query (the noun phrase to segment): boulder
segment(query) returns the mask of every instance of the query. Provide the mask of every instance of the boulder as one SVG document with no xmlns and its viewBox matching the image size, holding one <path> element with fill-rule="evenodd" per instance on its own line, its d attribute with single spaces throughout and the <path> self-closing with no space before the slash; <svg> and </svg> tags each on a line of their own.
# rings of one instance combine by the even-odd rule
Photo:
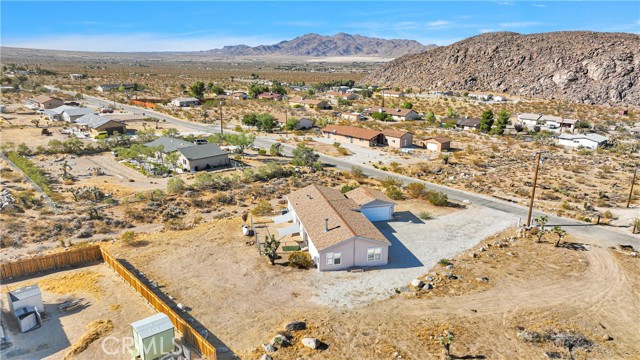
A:
<svg viewBox="0 0 640 360">
<path fill-rule="evenodd" d="M 420 289 L 425 285 L 424 282 L 419 279 L 414 279 L 411 281 L 411 285 L 416 288 L 419 289 Z"/>
<path fill-rule="evenodd" d="M 270 344 L 263 344 L 263 348 L 265 352 L 270 353 L 276 352 L 277 350 L 278 349 L 274 346 Z"/>
<path fill-rule="evenodd" d="M 447 271 L 448 270 L 451 270 L 455 267 L 451 264 L 450 264 L 446 266 Z"/>
<path fill-rule="evenodd" d="M 306 328 L 306 323 L 301 321 L 293 321 L 295 322 L 291 322 L 286 325 L 285 328 L 288 331 L 296 331 L 305 330 Z"/>
<path fill-rule="evenodd" d="M 603 340 L 608 341 L 614 340 L 613 339 L 610 335 L 606 334 L 603 336 Z"/>
<path fill-rule="evenodd" d="M 283 347 L 286 346 L 290 346 L 291 344 L 289 340 L 286 336 L 279 334 L 275 336 L 274 336 L 271 341 L 270 344 L 274 346 L 279 346 Z"/>
<path fill-rule="evenodd" d="M 273 360 L 273 359 L 270 355 L 266 354 L 263 354 L 260 358 L 260 360 Z"/>
<path fill-rule="evenodd" d="M 302 340 L 302 344 L 306 347 L 313 349 L 317 349 L 320 345 L 320 341 L 316 338 L 303 338 Z"/>
<path fill-rule="evenodd" d="M 489 278 L 487 277 L 482 277 L 475 279 L 480 282 L 487 283 L 489 282 Z"/>
</svg>

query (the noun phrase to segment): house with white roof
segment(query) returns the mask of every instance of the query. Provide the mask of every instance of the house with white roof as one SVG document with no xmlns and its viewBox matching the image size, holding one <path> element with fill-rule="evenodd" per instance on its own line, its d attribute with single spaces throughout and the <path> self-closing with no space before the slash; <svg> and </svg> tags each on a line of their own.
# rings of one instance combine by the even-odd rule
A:
<svg viewBox="0 0 640 360">
<path fill-rule="evenodd" d="M 596 149 L 599 147 L 606 145 L 609 139 L 606 137 L 595 133 L 581 134 L 573 135 L 575 134 L 565 134 L 560 134 L 558 141 L 558 145 L 572 147 L 583 147 L 589 149 Z"/>
<path fill-rule="evenodd" d="M 180 97 L 173 99 L 171 102 L 172 105 L 179 107 L 190 107 L 197 106 L 199 105 L 199 101 L 197 98 L 191 97 Z"/>
</svg>

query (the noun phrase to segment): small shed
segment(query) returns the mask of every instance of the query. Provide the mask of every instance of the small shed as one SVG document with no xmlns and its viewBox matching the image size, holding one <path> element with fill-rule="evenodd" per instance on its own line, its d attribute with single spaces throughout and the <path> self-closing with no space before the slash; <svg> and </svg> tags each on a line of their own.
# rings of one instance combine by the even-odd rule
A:
<svg viewBox="0 0 640 360">
<path fill-rule="evenodd" d="M 451 140 L 447 137 L 441 136 L 443 137 L 436 137 L 423 140 L 423 145 L 426 149 L 440 152 L 446 150 L 450 150 L 451 146 Z"/>
<path fill-rule="evenodd" d="M 44 308 L 41 291 L 37 285 L 31 285 L 8 292 L 9 309 L 16 319 L 19 325 L 21 332 L 26 332 L 40 326 L 42 322 L 41 315 L 44 311 Z"/>
<path fill-rule="evenodd" d="M 138 357 L 142 360 L 151 360 L 159 358 L 166 354 L 171 353 L 174 349 L 174 340 L 175 334 L 174 327 L 169 317 L 161 312 L 157 314 L 135 322 L 131 324 L 134 343 L 134 348 L 131 352 L 134 358 Z"/>
</svg>

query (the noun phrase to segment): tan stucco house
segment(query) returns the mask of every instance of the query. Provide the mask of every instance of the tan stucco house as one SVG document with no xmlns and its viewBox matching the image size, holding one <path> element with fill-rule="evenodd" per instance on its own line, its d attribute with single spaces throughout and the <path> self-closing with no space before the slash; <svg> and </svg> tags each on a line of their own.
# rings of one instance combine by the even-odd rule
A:
<svg viewBox="0 0 640 360">
<path fill-rule="evenodd" d="M 40 95 L 36 97 L 28 100 L 27 100 L 25 104 L 27 108 L 36 109 L 51 109 L 59 107 L 64 105 L 64 101 L 58 98 L 51 97 L 46 95 Z"/>
<path fill-rule="evenodd" d="M 400 130 L 388 129 L 384 129 L 382 133 L 384 137 L 384 144 L 390 147 L 395 148 L 405 148 L 413 146 L 413 134 L 409 132 Z"/>
<path fill-rule="evenodd" d="M 352 143 L 367 147 L 373 147 L 384 142 L 382 132 L 374 130 L 351 126 L 329 125 L 322 129 L 324 136 L 335 141 L 345 143 Z"/>
<path fill-rule="evenodd" d="M 362 213 L 358 204 L 353 200 L 342 194 L 339 190 L 320 186 L 314 184 L 291 193 L 287 196 L 289 215 L 294 224 L 299 227 L 299 233 L 312 258 L 320 271 L 343 270 L 356 267 L 382 266 L 388 263 L 388 250 L 391 243 Z"/>
</svg>

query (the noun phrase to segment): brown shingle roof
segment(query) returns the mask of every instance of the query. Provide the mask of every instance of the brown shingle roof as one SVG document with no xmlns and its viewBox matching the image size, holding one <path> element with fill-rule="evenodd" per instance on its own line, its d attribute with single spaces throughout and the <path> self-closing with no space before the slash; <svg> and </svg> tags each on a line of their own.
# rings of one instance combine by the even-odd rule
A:
<svg viewBox="0 0 640 360">
<path fill-rule="evenodd" d="M 303 226 L 317 250 L 322 250 L 356 236 L 387 244 L 391 244 L 382 233 L 359 211 L 359 207 L 356 202 L 348 198 L 338 190 L 320 186 L 314 184 L 293 192 L 286 196 Z M 329 231 L 325 232 L 325 219 L 328 219 L 328 227 Z"/>
<path fill-rule="evenodd" d="M 450 138 L 442 136 L 443 137 L 436 137 L 425 139 L 425 141 L 432 142 L 437 142 L 442 144 L 445 143 L 450 142 L 451 140 Z"/>
<path fill-rule="evenodd" d="M 411 109 L 399 108 L 391 108 L 385 107 L 373 106 L 369 109 L 370 113 L 378 112 L 381 110 L 386 113 L 395 116 L 407 116 L 410 112 L 415 111 Z"/>
<path fill-rule="evenodd" d="M 369 203 L 376 200 L 379 200 L 390 203 L 394 203 L 388 196 L 381 191 L 364 186 L 361 186 L 357 188 L 350 191 L 345 194 L 348 198 L 352 200 L 359 206 Z"/>
<path fill-rule="evenodd" d="M 388 137 L 400 138 L 405 135 L 409 133 L 410 132 L 400 130 L 390 129 L 384 129 L 382 132 L 382 134 Z"/>
<path fill-rule="evenodd" d="M 339 135 L 346 136 L 359 139 L 370 140 L 377 136 L 378 136 L 382 133 L 379 131 L 368 129 L 352 126 L 329 125 L 322 129 L 323 132 L 327 132 Z"/>
<path fill-rule="evenodd" d="M 37 103 L 43 103 L 54 99 L 59 100 L 61 99 L 54 98 L 43 94 L 44 95 L 40 95 L 32 99 L 31 100 Z"/>
</svg>

